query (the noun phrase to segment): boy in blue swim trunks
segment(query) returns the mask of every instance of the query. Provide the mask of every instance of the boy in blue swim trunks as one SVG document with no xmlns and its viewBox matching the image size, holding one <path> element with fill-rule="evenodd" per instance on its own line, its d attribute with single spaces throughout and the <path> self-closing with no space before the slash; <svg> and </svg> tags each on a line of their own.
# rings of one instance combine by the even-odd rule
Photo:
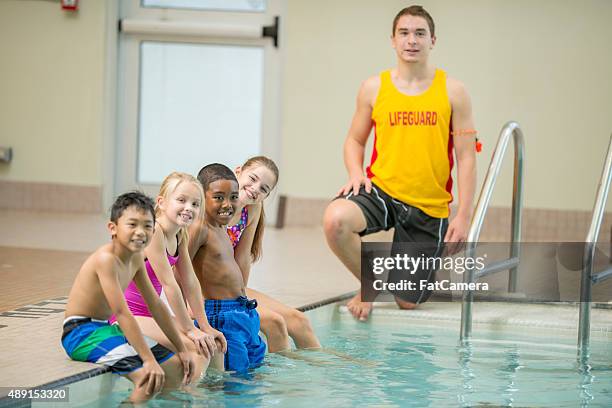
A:
<svg viewBox="0 0 612 408">
<path fill-rule="evenodd" d="M 260 324 L 256 300 L 248 300 L 245 294 L 245 281 L 240 268 L 235 261 L 233 247 L 226 230 L 238 204 L 238 182 L 232 170 L 221 164 L 211 164 L 201 169 L 197 179 L 202 183 L 205 194 L 205 215 L 201 221 L 191 224 L 189 233 L 190 239 L 189 250 L 195 272 L 200 282 L 205 303 L 205 311 L 211 326 L 223 333 L 227 341 L 227 350 L 224 363 L 226 370 L 242 372 L 262 364 L 266 348 L 265 344 L 259 335 Z"/>
<path fill-rule="evenodd" d="M 154 225 L 154 204 L 150 198 L 139 192 L 131 192 L 119 196 L 113 205 L 108 228 L 112 236 L 112 241 L 96 250 L 84 263 L 76 278 L 69 295 L 63 328 L 62 345 L 71 359 L 108 365 L 114 373 L 126 375 L 136 386 L 130 398 L 134 402 L 148 399 L 164 387 L 173 388 L 191 380 L 194 364 L 193 356 L 187 352 L 167 308 L 156 294 L 145 268 L 143 251 L 152 237 Z M 143 336 L 136 321 L 130 312 L 123 294 L 125 289 L 133 279 L 156 321 L 178 351 L 177 356 L 151 339 Z M 111 325 L 106 321 L 114 314 L 119 325 Z"/>
</svg>

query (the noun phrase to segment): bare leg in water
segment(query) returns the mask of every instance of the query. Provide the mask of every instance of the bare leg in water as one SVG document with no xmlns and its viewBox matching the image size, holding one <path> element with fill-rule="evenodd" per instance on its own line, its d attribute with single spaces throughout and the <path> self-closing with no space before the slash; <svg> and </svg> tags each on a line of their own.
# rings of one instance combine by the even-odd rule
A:
<svg viewBox="0 0 612 408">
<path fill-rule="evenodd" d="M 366 220 L 361 210 L 358 205 L 351 201 L 343 199 L 336 199 L 326 209 L 323 222 L 325 234 L 328 244 L 331 249 L 338 258 L 357 279 L 361 279 L 361 238 L 359 233 L 365 230 L 367 225 Z M 353 316 L 361 321 L 367 320 L 372 308 L 372 303 L 362 301 L 361 294 L 359 290 L 356 295 L 347 303 L 347 307 Z"/>
</svg>

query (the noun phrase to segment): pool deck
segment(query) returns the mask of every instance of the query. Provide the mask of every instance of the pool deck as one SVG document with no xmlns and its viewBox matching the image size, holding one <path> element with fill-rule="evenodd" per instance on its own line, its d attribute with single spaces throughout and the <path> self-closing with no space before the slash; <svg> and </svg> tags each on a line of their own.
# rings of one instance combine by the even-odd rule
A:
<svg viewBox="0 0 612 408">
<path fill-rule="evenodd" d="M 93 215 L 36 213 L 0 210 L 0 274 L 4 282 L 0 304 L 0 387 L 34 387 L 97 368 L 94 364 L 69 361 L 60 345 L 61 328 L 66 299 L 75 276 L 81 264 L 90 252 L 108 240 L 103 217 Z M 270 228 L 265 232 L 264 255 L 261 261 L 255 264 L 251 273 L 250 286 L 294 307 L 304 306 L 358 289 L 358 281 L 348 274 L 325 245 L 322 230 L 318 228 L 301 228 L 277 230 Z"/>
<path fill-rule="evenodd" d="M 0 300 L 0 387 L 5 396 L 8 387 L 35 387 L 95 369 L 97 365 L 70 361 L 66 356 L 60 344 L 61 325 L 67 295 L 80 265 L 90 252 L 108 240 L 104 217 L 95 215 L 55 214 L 0 210 L 0 272 L 4 285 Z M 302 228 L 268 229 L 265 235 L 263 259 L 252 267 L 250 286 L 294 307 L 300 307 L 348 293 L 358 289 L 358 281 L 348 273 L 327 247 L 321 228 Z M 558 306 L 497 303 L 475 303 L 474 308 L 474 324 L 495 325 L 519 325 L 563 330 L 570 334 L 576 332 L 578 309 L 575 305 Z M 409 318 L 447 326 L 456 326 L 459 334 L 460 302 L 429 302 L 412 311 L 400 311 L 392 304 L 380 304 L 375 309 L 372 320 L 379 314 L 400 314 Z M 594 309 L 592 327 L 593 334 L 608 336 L 612 331 L 612 310 Z M 378 234 L 368 240 L 384 240 L 390 237 L 385 234 Z"/>
</svg>

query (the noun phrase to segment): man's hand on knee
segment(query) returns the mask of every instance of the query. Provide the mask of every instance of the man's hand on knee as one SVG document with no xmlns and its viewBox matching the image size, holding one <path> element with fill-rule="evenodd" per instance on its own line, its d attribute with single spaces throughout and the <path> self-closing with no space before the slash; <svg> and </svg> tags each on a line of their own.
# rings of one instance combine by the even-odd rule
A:
<svg viewBox="0 0 612 408">
<path fill-rule="evenodd" d="M 360 189 L 363 184 L 367 193 L 371 193 L 372 184 L 369 178 L 362 174 L 362 175 L 355 177 L 351 177 L 347 183 L 338 191 L 337 196 L 343 196 L 348 194 L 352 191 L 354 195 L 358 195 Z"/>
</svg>

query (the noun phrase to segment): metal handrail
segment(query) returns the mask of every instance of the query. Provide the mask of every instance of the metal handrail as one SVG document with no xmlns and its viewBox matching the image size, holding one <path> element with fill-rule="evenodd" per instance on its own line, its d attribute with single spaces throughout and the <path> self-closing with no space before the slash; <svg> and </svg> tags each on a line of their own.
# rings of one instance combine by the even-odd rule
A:
<svg viewBox="0 0 612 408">
<path fill-rule="evenodd" d="M 578 341 L 578 358 L 580 362 L 584 362 L 589 358 L 590 338 L 590 318 L 592 294 L 592 285 L 599 283 L 612 276 L 609 269 L 593 276 L 594 258 L 596 245 L 602 222 L 606 203 L 612 178 L 612 137 L 611 135 L 607 154 L 595 201 L 591 223 L 586 239 L 582 273 L 579 318 Z"/>
<path fill-rule="evenodd" d="M 467 270 L 464 274 L 464 282 L 471 283 L 479 277 L 504 270 L 510 269 L 508 291 L 515 292 L 517 283 L 517 270 L 520 254 L 520 248 L 516 243 L 520 242 L 523 199 L 523 171 L 524 143 L 523 134 L 518 124 L 512 121 L 505 124 L 501 131 L 476 207 L 467 239 L 466 258 L 474 256 L 484 219 L 491 197 L 511 135 L 513 136 L 514 146 L 514 174 L 511 229 L 512 243 L 511 251 L 509 260 L 489 266 L 490 270 L 485 269 L 476 276 L 474 269 Z M 466 340 L 471 336 L 472 326 L 472 313 L 473 291 L 467 289 L 463 293 L 460 340 Z"/>
</svg>

